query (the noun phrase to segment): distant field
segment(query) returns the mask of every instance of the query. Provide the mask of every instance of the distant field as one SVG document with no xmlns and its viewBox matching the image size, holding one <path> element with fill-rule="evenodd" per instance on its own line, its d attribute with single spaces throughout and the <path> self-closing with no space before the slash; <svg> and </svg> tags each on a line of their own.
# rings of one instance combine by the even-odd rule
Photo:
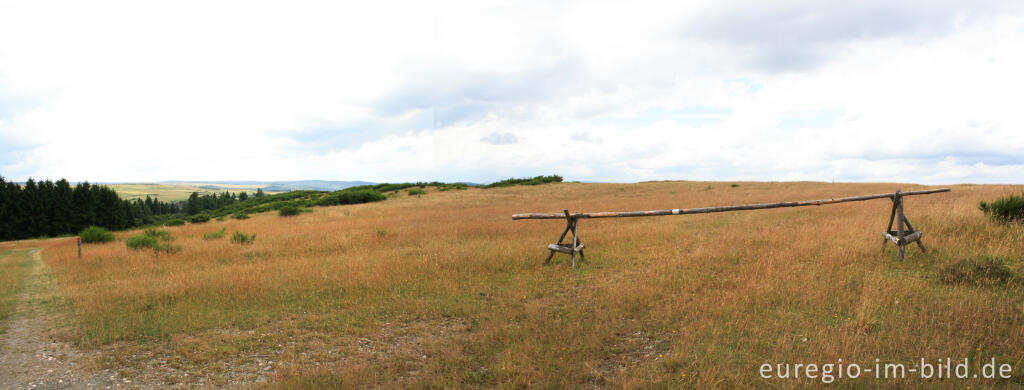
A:
<svg viewBox="0 0 1024 390">
<path fill-rule="evenodd" d="M 67 325 L 56 337 L 105 356 L 103 363 L 131 377 L 153 372 L 189 373 L 164 384 L 182 387 L 230 386 L 232 378 L 264 378 L 272 388 L 796 388 L 822 385 L 821 379 L 761 379 L 758 373 L 762 363 L 892 362 L 914 364 L 922 358 L 971 359 L 973 373 L 990 358 L 1013 366 L 1013 378 L 1000 380 L 851 379 L 835 379 L 837 388 L 1020 388 L 1024 380 L 1024 226 L 992 223 L 977 209 L 978 201 L 1021 192 L 1022 186 L 955 185 L 951 193 L 906 198 L 906 213 L 931 252 L 908 246 L 906 262 L 899 262 L 892 244 L 880 251 L 891 202 L 879 200 L 813 207 L 665 217 L 583 220 L 579 225 L 588 260 L 571 269 L 561 254 L 547 267 L 540 263 L 564 226 L 564 221 L 512 221 L 512 213 L 530 212 L 647 210 L 827 198 L 926 188 L 894 184 L 653 182 L 634 184 L 569 183 L 438 192 L 413 197 L 403 192 L 377 203 L 318 208 L 289 218 L 270 212 L 242 219 L 164 228 L 182 250 L 171 254 L 126 249 L 125 240 L 139 231 L 118 233 L 116 242 L 87 245 L 80 260 L 70 239 L 21 243 L 39 247 L 70 309 Z M 969 273 L 965 282 L 950 281 L 950 264 L 990 256 L 1000 258 L 1012 279 L 990 284 L 985 274 Z M 140 192 L 157 193 L 163 199 L 194 190 L 138 185 Z M 229 241 L 235 231 L 255 235 L 255 242 L 244 246 Z M 0 266 L 13 269 L 19 260 L 13 258 Z"/>
<path fill-rule="evenodd" d="M 146 196 L 157 197 L 163 201 L 175 201 L 186 200 L 192 192 L 197 192 L 201 195 L 216 193 L 223 193 L 224 191 L 237 192 L 245 191 L 251 194 L 262 186 L 248 186 L 214 183 L 216 184 L 206 183 L 172 182 L 174 183 L 141 183 L 119 184 L 109 184 L 123 199 L 145 198 Z"/>
</svg>

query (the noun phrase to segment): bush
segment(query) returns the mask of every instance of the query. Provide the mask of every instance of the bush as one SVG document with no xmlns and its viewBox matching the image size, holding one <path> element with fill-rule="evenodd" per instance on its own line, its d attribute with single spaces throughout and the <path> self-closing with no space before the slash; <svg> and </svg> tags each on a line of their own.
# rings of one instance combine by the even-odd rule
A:
<svg viewBox="0 0 1024 390">
<path fill-rule="evenodd" d="M 173 238 L 168 232 L 151 228 L 144 231 L 143 234 L 133 236 L 126 240 L 126 245 L 129 249 L 138 250 L 146 248 L 150 248 L 158 252 L 175 253 L 181 249 L 181 245 L 173 245 L 166 242 L 173 240 Z"/>
<path fill-rule="evenodd" d="M 256 237 L 256 234 L 247 235 L 241 232 L 236 231 L 232 237 L 231 240 L 232 243 L 242 244 L 243 245 L 253 243 Z"/>
<path fill-rule="evenodd" d="M 1007 197 L 998 199 L 990 203 L 983 201 L 980 202 L 979 209 L 994 219 L 1002 222 L 1019 221 L 1024 221 L 1024 193 L 1020 196 L 1011 195 Z"/>
<path fill-rule="evenodd" d="M 155 248 L 159 243 L 157 238 L 143 234 L 130 237 L 126 241 L 126 245 L 129 249 L 133 249 L 137 250 L 147 248 Z"/>
<path fill-rule="evenodd" d="M 279 210 L 279 215 L 282 216 L 292 216 L 297 215 L 300 213 L 300 209 L 295 206 L 290 205 L 280 208 Z"/>
<path fill-rule="evenodd" d="M 1014 274 L 1004 263 L 1001 259 L 988 256 L 985 257 L 964 259 L 945 267 L 941 272 L 941 278 L 943 282 L 951 284 L 963 284 L 984 285 L 1005 284 L 1014 279 Z"/>
<path fill-rule="evenodd" d="M 222 228 L 222 229 L 218 231 L 210 232 L 204 234 L 203 237 L 204 240 L 219 239 L 224 237 L 225 235 L 225 228 Z"/>
<path fill-rule="evenodd" d="M 173 239 L 169 232 L 153 228 L 149 228 L 144 231 L 144 235 L 147 236 L 161 239 L 163 241 L 169 241 Z"/>
<path fill-rule="evenodd" d="M 417 195 L 425 195 L 426 193 L 427 192 L 421 189 L 411 189 L 413 190 L 409 190 L 408 193 L 410 196 Z"/>
<path fill-rule="evenodd" d="M 242 220 L 251 218 L 250 217 L 247 213 L 241 212 L 243 213 L 237 213 L 233 215 L 232 214 L 232 218 Z"/>
<path fill-rule="evenodd" d="M 109 242 L 115 239 L 114 235 L 108 230 L 104 228 L 95 226 L 90 226 L 80 232 L 79 236 L 83 243 L 92 243 Z"/>
<path fill-rule="evenodd" d="M 164 225 L 167 226 L 179 226 L 184 225 L 186 221 L 185 220 L 176 218 L 177 219 L 171 219 L 165 222 Z"/>
<path fill-rule="evenodd" d="M 199 214 L 189 217 L 189 222 L 192 223 L 204 223 L 210 220 L 209 216 L 205 214 Z"/>
<path fill-rule="evenodd" d="M 369 189 L 355 190 L 346 189 L 334 192 L 316 201 L 312 204 L 319 206 L 328 206 L 366 203 L 386 200 L 386 198 L 382 193 L 376 190 Z"/>
<path fill-rule="evenodd" d="M 503 187 L 517 185 L 536 185 L 555 182 L 562 182 L 563 178 L 558 175 L 552 175 L 548 176 L 538 176 L 531 178 L 511 178 L 482 186 L 481 188 L 488 188 Z"/>
</svg>

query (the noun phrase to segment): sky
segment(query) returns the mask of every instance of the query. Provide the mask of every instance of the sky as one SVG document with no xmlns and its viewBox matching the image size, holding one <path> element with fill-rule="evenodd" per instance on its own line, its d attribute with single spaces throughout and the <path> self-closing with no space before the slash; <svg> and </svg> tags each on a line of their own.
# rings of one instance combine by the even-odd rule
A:
<svg viewBox="0 0 1024 390">
<path fill-rule="evenodd" d="M 88 1 L 0 1 L 0 174 L 9 180 L 42 179 L 103 182 L 146 182 L 166 180 L 246 180 L 487 181 L 557 173 L 569 180 L 615 182 L 657 180 L 901 182 L 931 184 L 1024 182 L 1024 3 L 1013 1 L 729 1 L 431 2 Z"/>
</svg>

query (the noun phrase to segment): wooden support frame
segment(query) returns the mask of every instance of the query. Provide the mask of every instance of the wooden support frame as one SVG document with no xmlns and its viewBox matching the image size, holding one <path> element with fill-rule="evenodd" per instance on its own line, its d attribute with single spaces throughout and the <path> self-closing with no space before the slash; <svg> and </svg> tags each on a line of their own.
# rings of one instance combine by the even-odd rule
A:
<svg viewBox="0 0 1024 390">
<path fill-rule="evenodd" d="M 881 233 L 884 238 L 882 244 L 883 252 L 887 243 L 891 242 L 898 247 L 899 257 L 900 261 L 905 261 L 905 246 L 911 243 L 916 243 L 924 254 L 927 250 L 921 240 L 923 234 L 915 229 L 904 213 L 903 194 L 900 190 L 897 190 L 893 197 L 893 204 L 889 222 L 887 229 Z M 894 222 L 896 225 L 896 230 L 892 230 Z"/>
<path fill-rule="evenodd" d="M 573 269 L 576 263 L 576 254 L 579 253 L 581 261 L 585 260 L 585 255 L 583 251 L 585 244 L 579 239 L 578 226 L 578 218 L 574 215 L 570 214 L 566 208 L 564 214 L 567 222 L 567 226 L 560 236 L 557 244 L 550 244 L 548 248 L 550 252 L 547 258 L 545 259 L 544 264 L 549 264 L 556 251 L 570 255 Z M 563 244 L 563 241 L 570 230 L 572 233 L 572 243 Z"/>
<path fill-rule="evenodd" d="M 543 263 L 548 264 L 557 251 L 571 256 L 572 266 L 575 267 L 575 257 L 578 252 L 582 260 L 586 260 L 583 251 L 585 246 L 579 238 L 578 223 L 580 219 L 595 218 L 616 218 L 698 214 L 747 210 L 757 210 L 790 207 L 815 206 L 887 198 L 892 200 L 893 204 L 888 227 L 883 233 L 884 239 L 882 247 L 883 252 L 887 242 L 893 242 L 899 248 L 899 257 L 901 261 L 905 259 L 905 246 L 915 241 L 922 251 L 927 254 L 927 250 L 921 241 L 922 233 L 916 230 L 906 217 L 903 208 L 903 198 L 907 196 L 951 192 L 950 188 L 933 189 L 903 192 L 899 190 L 893 193 L 790 202 L 751 204 L 683 209 L 674 209 L 620 212 L 571 213 L 566 209 L 561 213 L 521 213 L 512 215 L 512 220 L 531 219 L 566 219 L 567 224 L 557 243 L 548 245 L 549 254 Z M 563 244 L 564 239 L 570 230 L 573 234 L 572 242 Z M 898 226 L 893 231 L 893 222 Z"/>
</svg>

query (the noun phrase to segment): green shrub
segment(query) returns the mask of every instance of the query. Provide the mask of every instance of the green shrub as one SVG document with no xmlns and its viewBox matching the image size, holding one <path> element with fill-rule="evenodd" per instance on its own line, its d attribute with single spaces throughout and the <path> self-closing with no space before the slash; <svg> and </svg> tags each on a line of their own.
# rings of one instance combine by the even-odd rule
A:
<svg viewBox="0 0 1024 390">
<path fill-rule="evenodd" d="M 1024 192 L 1021 196 L 1011 195 L 1007 197 L 998 199 L 990 203 L 983 201 L 980 202 L 979 209 L 994 219 L 1002 222 L 1019 221 L 1024 221 Z"/>
<path fill-rule="evenodd" d="M 219 239 L 224 237 L 225 235 L 225 228 L 222 228 L 222 229 L 218 231 L 210 232 L 204 234 L 203 237 L 204 240 Z"/>
<path fill-rule="evenodd" d="M 171 219 L 165 222 L 164 225 L 167 226 L 179 226 L 184 225 L 186 221 L 182 219 L 174 218 L 176 219 Z"/>
<path fill-rule="evenodd" d="M 144 231 L 144 235 L 147 236 L 161 239 L 163 241 L 169 241 L 173 239 L 169 232 L 153 228 L 149 228 Z"/>
<path fill-rule="evenodd" d="M 322 206 L 328 206 L 366 203 L 386 200 L 386 198 L 381 192 L 371 189 L 367 189 L 355 190 L 348 189 L 334 192 L 314 202 L 313 205 Z"/>
<path fill-rule="evenodd" d="M 421 189 L 411 189 L 413 190 L 409 190 L 408 193 L 410 196 L 417 195 L 425 195 L 426 193 L 427 192 Z"/>
<path fill-rule="evenodd" d="M 300 209 L 295 206 L 290 205 L 280 208 L 279 210 L 279 215 L 282 216 L 292 216 L 297 215 L 300 213 Z"/>
<path fill-rule="evenodd" d="M 536 185 L 555 182 L 562 182 L 563 178 L 558 175 L 552 175 L 548 176 L 538 176 L 530 178 L 511 178 L 482 186 L 481 188 L 488 188 L 503 187 L 517 185 Z"/>
<path fill-rule="evenodd" d="M 171 253 L 175 253 L 181 250 L 181 245 L 175 245 L 164 243 L 166 244 L 159 244 L 153 249 L 158 252 L 163 252 L 171 254 Z"/>
<path fill-rule="evenodd" d="M 949 265 L 942 269 L 940 275 L 943 282 L 951 284 L 962 284 L 985 285 L 1005 284 L 1014 279 L 1014 273 L 1004 263 L 1001 259 L 988 256 L 984 256 L 979 258 L 974 258 L 964 259 Z"/>
<path fill-rule="evenodd" d="M 243 213 L 237 213 L 233 215 L 232 214 L 232 218 L 242 220 L 251 218 L 250 217 L 247 213 L 241 212 Z"/>
<path fill-rule="evenodd" d="M 80 232 L 79 236 L 83 243 L 92 243 L 109 242 L 115 239 L 114 235 L 108 230 L 104 228 L 95 226 L 90 226 Z"/>
<path fill-rule="evenodd" d="M 126 245 L 129 249 L 138 250 L 149 248 L 158 252 L 173 253 L 177 252 L 181 249 L 181 245 L 173 245 L 166 242 L 174 240 L 168 232 L 151 228 L 146 230 L 141 234 L 133 236 L 126 240 Z"/>
<path fill-rule="evenodd" d="M 198 214 L 189 217 L 189 222 L 192 223 L 204 223 L 210 220 L 209 216 L 205 214 Z"/>
<path fill-rule="evenodd" d="M 141 235 L 136 235 L 131 237 L 126 240 L 126 245 L 129 249 L 133 249 L 138 250 L 146 248 L 156 248 L 159 244 L 158 239 L 155 237 L 143 234 Z"/>
<path fill-rule="evenodd" d="M 242 244 L 243 245 L 253 243 L 257 235 L 255 234 L 248 235 L 238 231 L 236 231 L 232 237 L 231 240 L 232 243 Z"/>
</svg>

